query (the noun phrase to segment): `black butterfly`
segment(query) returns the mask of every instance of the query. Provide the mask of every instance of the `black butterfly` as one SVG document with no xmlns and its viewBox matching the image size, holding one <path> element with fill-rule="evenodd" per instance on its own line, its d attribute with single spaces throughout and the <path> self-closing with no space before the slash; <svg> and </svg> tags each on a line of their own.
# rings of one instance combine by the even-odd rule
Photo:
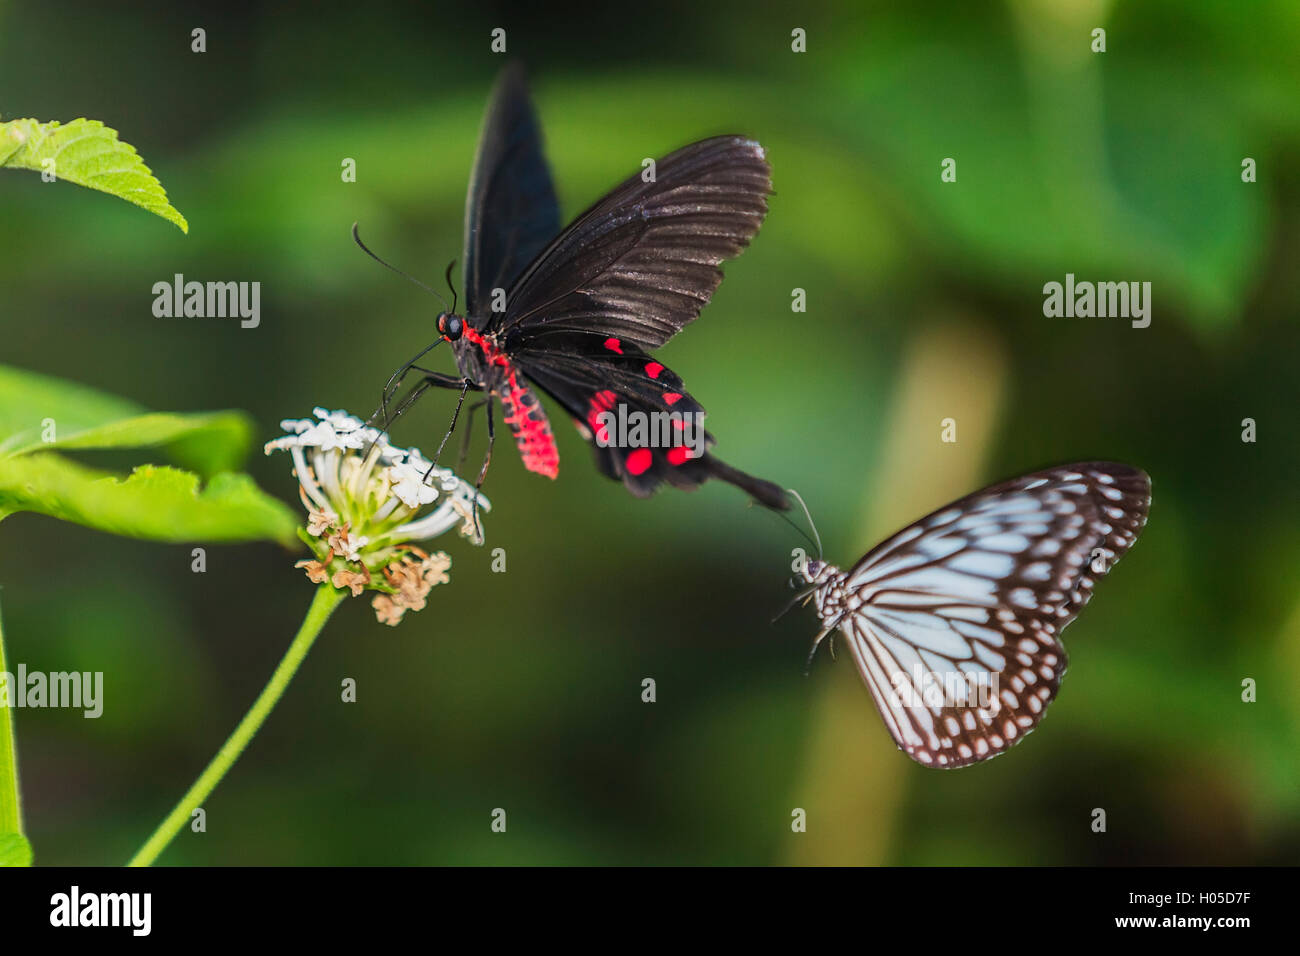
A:
<svg viewBox="0 0 1300 956">
<path fill-rule="evenodd" d="M 642 498 L 664 483 L 691 489 L 714 477 L 739 486 L 771 509 L 790 507 L 781 487 L 736 470 L 709 453 L 714 439 L 700 428 L 696 440 L 649 446 L 611 440 L 603 412 L 653 413 L 669 435 L 668 421 L 699 423 L 704 409 L 683 387 L 680 378 L 649 354 L 697 317 L 723 278 L 718 264 L 739 254 L 762 225 L 771 184 L 764 150 L 756 141 L 726 135 L 696 142 L 656 162 L 653 178 L 634 175 L 560 231 L 558 206 L 522 69 L 515 65 L 502 72 L 489 106 L 467 195 L 465 234 L 465 315 L 456 315 L 454 306 L 437 317 L 438 342 L 452 342 L 461 377 L 443 375 L 408 363 L 391 378 L 382 402 L 386 425 L 433 385 L 461 391 L 452 430 L 468 391 L 486 392 L 489 444 L 479 482 L 490 463 L 493 434 L 493 400 L 499 400 L 527 469 L 552 478 L 558 474 L 558 451 L 549 421 L 530 384 L 549 394 L 572 416 L 580 433 L 594 446 L 598 468 Z M 405 374 L 413 368 L 424 376 L 390 413 L 388 405 Z"/>
<path fill-rule="evenodd" d="M 843 634 L 863 680 L 897 745 L 916 761 L 928 767 L 956 768 L 994 757 L 1021 740 L 1036 727 L 1057 692 L 1068 659 L 1059 635 L 1090 599 L 1096 582 L 1130 549 L 1145 524 L 1150 504 L 1150 478 L 1138 468 L 1111 462 L 1084 462 L 1059 466 L 991 486 L 945 506 L 880 543 L 846 572 L 819 559 L 806 561 L 800 570 L 824 627 L 813 645 L 837 629 Z"/>
</svg>

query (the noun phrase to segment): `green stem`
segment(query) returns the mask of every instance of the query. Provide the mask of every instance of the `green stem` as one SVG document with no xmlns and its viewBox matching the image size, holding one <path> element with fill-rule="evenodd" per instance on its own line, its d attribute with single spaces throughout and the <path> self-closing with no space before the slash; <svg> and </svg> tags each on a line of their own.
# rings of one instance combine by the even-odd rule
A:
<svg viewBox="0 0 1300 956">
<path fill-rule="evenodd" d="M 6 688 L 10 703 L 0 707 L 0 835 L 22 834 L 22 820 L 18 781 L 16 750 L 10 711 L 15 696 L 21 690 L 9 684 Z M 0 630 L 0 674 L 8 673 L 4 652 L 2 630 Z"/>
<path fill-rule="evenodd" d="M 325 583 L 320 585 L 301 627 L 266 686 L 234 731 L 193 785 L 149 839 L 129 862 L 128 866 L 150 866 L 176 834 L 189 820 L 194 809 L 199 807 L 242 753 L 282 695 L 330 615 L 347 593 Z"/>
</svg>

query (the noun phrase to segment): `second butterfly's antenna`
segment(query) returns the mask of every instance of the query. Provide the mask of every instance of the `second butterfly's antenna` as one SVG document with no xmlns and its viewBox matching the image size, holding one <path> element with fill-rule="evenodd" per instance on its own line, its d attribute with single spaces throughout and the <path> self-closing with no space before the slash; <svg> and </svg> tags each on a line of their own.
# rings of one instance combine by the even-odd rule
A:
<svg viewBox="0 0 1300 956">
<path fill-rule="evenodd" d="M 797 491 L 793 489 L 787 489 L 787 492 L 797 500 L 805 514 L 806 518 L 814 536 L 816 539 L 815 543 L 817 551 L 818 560 L 821 560 L 823 556 L 823 551 L 820 537 L 809 511 L 804 501 Z"/>
<path fill-rule="evenodd" d="M 446 300 L 436 291 L 424 283 L 405 272 L 388 263 L 368 248 L 362 241 L 359 235 L 358 224 L 354 222 L 352 229 L 352 235 L 358 247 L 373 259 L 385 267 L 403 277 L 432 294 L 441 301 L 443 305 L 447 306 Z M 454 306 L 448 310 L 454 312 Z"/>
<path fill-rule="evenodd" d="M 795 523 L 788 515 L 781 511 L 772 511 L 775 515 L 788 524 L 802 536 L 809 544 L 814 546 L 818 553 L 818 561 L 821 557 L 821 548 L 820 541 L 813 538 L 802 528 Z M 802 499 L 799 499 L 801 505 L 803 505 Z M 805 506 L 804 510 L 807 515 L 807 510 Z M 796 492 L 795 497 L 799 498 Z"/>
</svg>

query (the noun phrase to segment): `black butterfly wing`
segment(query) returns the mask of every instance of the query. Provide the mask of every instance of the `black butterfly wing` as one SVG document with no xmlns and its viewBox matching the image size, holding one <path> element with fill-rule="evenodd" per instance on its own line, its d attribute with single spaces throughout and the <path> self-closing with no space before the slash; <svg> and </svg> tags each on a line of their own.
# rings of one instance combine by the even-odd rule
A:
<svg viewBox="0 0 1300 956">
<path fill-rule="evenodd" d="M 681 378 L 630 341 L 578 332 L 556 332 L 546 337 L 544 348 L 522 348 L 510 356 L 528 378 L 556 399 L 570 413 L 580 434 L 592 445 L 600 472 L 621 482 L 637 497 L 650 496 L 662 483 L 690 490 L 714 477 L 739 486 L 768 507 L 783 509 L 789 506 L 783 491 L 774 484 L 736 470 L 708 452 L 715 440 L 703 429 L 704 408 L 684 389 Z M 617 426 L 611 435 L 600 413 L 607 412 L 633 423 L 638 415 L 645 424 L 643 433 L 624 432 Z"/>
<path fill-rule="evenodd" d="M 651 182 L 635 174 L 575 220 L 541 252 L 509 292 L 505 311 L 488 322 L 488 329 L 499 334 L 509 354 L 529 344 L 541 348 L 541 340 L 554 333 L 580 332 L 613 337 L 648 351 L 663 344 L 697 316 L 722 281 L 720 263 L 739 254 L 757 232 L 765 216 L 771 187 L 770 170 L 760 143 L 738 136 L 721 136 L 694 143 L 658 161 Z"/>
<path fill-rule="evenodd" d="M 838 619 L 860 672 L 892 736 L 912 758 L 929 766 L 955 768 L 998 755 L 1033 730 L 1056 694 L 1068 660 L 1059 635 L 1091 598 L 1096 581 L 1131 547 L 1146 522 L 1150 501 L 1150 480 L 1142 470 L 1112 462 L 1082 462 L 1044 470 L 986 488 L 934 512 L 878 545 L 845 575 L 844 591 L 857 606 Z M 927 699 L 927 690 L 945 686 L 956 680 L 974 680 L 995 690 L 982 705 Z"/>
<path fill-rule="evenodd" d="M 558 202 L 543 151 L 540 128 L 529 94 L 523 68 L 517 63 L 504 68 L 493 91 L 481 134 L 467 196 L 464 235 L 466 315 L 475 321 L 489 313 L 493 288 L 508 290 L 518 277 L 560 230 Z"/>
</svg>

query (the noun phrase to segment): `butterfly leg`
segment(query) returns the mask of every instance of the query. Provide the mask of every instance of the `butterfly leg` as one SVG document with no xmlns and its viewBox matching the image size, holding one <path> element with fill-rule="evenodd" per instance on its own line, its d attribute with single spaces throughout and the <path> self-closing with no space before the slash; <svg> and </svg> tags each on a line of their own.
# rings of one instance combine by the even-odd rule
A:
<svg viewBox="0 0 1300 956">
<path fill-rule="evenodd" d="M 492 396 L 486 399 L 487 411 L 488 445 L 482 466 L 476 482 L 476 488 L 481 487 L 490 465 L 495 437 L 494 428 L 494 419 L 492 401 Z"/>
<path fill-rule="evenodd" d="M 382 431 L 387 431 L 391 421 L 388 404 L 390 400 L 401 386 L 409 367 L 405 367 L 394 374 L 386 384 L 381 396 L 381 404 L 367 421 L 366 425 L 373 425 L 375 420 L 382 414 L 383 420 Z"/>
<path fill-rule="evenodd" d="M 387 430 L 390 424 L 413 404 L 433 383 L 427 382 L 421 382 L 412 388 L 408 393 L 396 406 L 394 412 L 390 414 L 387 407 L 388 396 L 386 388 L 382 407 L 385 420 L 384 426 L 366 449 L 366 457 L 370 455 L 375 445 Z M 380 409 L 376 411 L 364 424 L 369 427 L 380 414 Z M 398 378 L 398 387 L 402 379 Z"/>
<path fill-rule="evenodd" d="M 426 481 L 436 465 L 447 442 L 454 430 L 468 391 L 473 384 L 467 377 L 461 385 L 458 400 L 448 429 L 443 437 L 431 462 L 430 468 L 425 477 Z"/>
<path fill-rule="evenodd" d="M 438 339 L 419 353 L 393 373 L 385 386 L 381 396 L 381 405 L 365 424 L 372 425 L 375 419 L 382 412 L 384 416 L 383 430 L 387 430 L 391 422 L 388 413 L 388 403 L 400 388 L 405 377 L 413 368 L 430 375 L 427 370 L 418 368 L 415 363 L 424 355 L 438 345 L 442 340 Z M 430 373 L 436 375 L 439 373 Z"/>
<path fill-rule="evenodd" d="M 804 589 L 795 595 L 782 609 L 782 610 L 771 619 L 770 623 L 774 625 L 795 607 L 801 604 L 806 606 L 820 586 L 818 583 Z"/>
<path fill-rule="evenodd" d="M 813 640 L 812 646 L 807 661 L 805 669 L 805 676 L 809 675 L 815 654 L 822 640 L 831 635 L 835 629 L 836 625 L 829 625 L 818 633 Z M 833 636 L 832 638 L 831 648 L 833 649 Z M 832 660 L 833 658 L 833 651 L 832 649 Z"/>
<path fill-rule="evenodd" d="M 394 373 L 384 391 L 380 406 L 365 424 L 371 426 L 382 411 L 384 422 L 381 432 L 387 432 L 395 420 L 412 406 L 427 389 L 433 386 L 460 390 L 469 380 L 443 374 L 408 363 L 399 373 Z M 392 396 L 400 386 L 405 377 L 412 369 L 423 374 L 423 379 L 406 394 L 390 414 L 388 403 Z"/>
<path fill-rule="evenodd" d="M 488 446 L 482 466 L 475 485 L 476 492 L 474 510 L 474 522 L 477 536 L 481 539 L 482 533 L 478 523 L 478 494 L 490 465 L 495 437 L 494 426 L 493 406 L 492 401 L 493 397 L 490 393 L 485 401 L 486 407 L 488 434 Z"/>
<path fill-rule="evenodd" d="M 431 387 L 436 387 L 460 389 L 465 383 L 464 379 L 449 376 L 423 369 L 418 367 L 413 367 L 424 374 L 423 379 L 413 387 L 408 392 L 394 407 L 391 414 L 385 409 L 385 427 L 381 431 L 386 431 L 393 422 L 414 405 L 421 395 Z M 378 410 L 366 424 L 370 425 L 379 414 Z"/>
<path fill-rule="evenodd" d="M 473 432 L 473 422 L 475 413 L 487 403 L 487 398 L 474 403 L 468 410 L 466 426 L 462 438 L 455 471 L 459 471 L 468 455 L 469 445 Z"/>
<path fill-rule="evenodd" d="M 385 403 L 383 407 L 385 419 L 384 431 L 388 428 L 397 418 L 414 404 L 415 398 L 430 387 L 435 387 L 458 390 L 467 385 L 473 389 L 473 383 L 461 377 L 448 375 L 413 365 L 408 371 L 416 371 L 422 373 L 422 379 L 398 405 L 390 416 Z M 400 388 L 401 379 L 397 381 Z"/>
</svg>

